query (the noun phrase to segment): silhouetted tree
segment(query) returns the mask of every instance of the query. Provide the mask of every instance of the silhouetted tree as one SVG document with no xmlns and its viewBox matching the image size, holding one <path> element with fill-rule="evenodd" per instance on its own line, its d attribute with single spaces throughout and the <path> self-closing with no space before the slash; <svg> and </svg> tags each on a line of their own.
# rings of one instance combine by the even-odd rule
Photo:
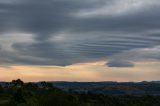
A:
<svg viewBox="0 0 160 106">
<path fill-rule="evenodd" d="M 21 87 L 25 84 L 24 83 L 21 79 L 16 79 L 18 80 L 12 80 L 12 82 L 13 86 L 17 87 Z"/>
<path fill-rule="evenodd" d="M 44 81 L 42 82 L 41 83 L 41 87 L 45 89 L 52 89 L 53 88 L 53 84 L 51 83 L 49 83 Z"/>
<path fill-rule="evenodd" d="M 0 93 L 3 93 L 3 89 L 1 85 L 0 86 Z"/>
<path fill-rule="evenodd" d="M 37 84 L 30 83 L 26 83 L 25 85 L 24 83 L 24 88 L 28 90 L 33 90 L 33 91 L 38 89 L 38 88 Z"/>
</svg>

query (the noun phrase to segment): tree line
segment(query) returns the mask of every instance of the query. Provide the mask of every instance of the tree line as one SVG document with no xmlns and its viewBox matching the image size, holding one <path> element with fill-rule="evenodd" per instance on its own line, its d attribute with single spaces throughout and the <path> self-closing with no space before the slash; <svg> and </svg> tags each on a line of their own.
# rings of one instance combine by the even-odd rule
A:
<svg viewBox="0 0 160 106">
<path fill-rule="evenodd" d="M 61 90 L 61 89 L 54 87 L 52 83 L 44 82 L 40 82 L 39 86 L 37 83 L 24 83 L 22 80 L 18 79 L 16 80 L 11 81 L 13 82 L 8 83 L 4 86 L 0 86 L 0 106 L 160 106 L 160 96 L 149 96 L 151 95 L 139 96 L 126 95 L 122 96 L 111 96 L 100 94 L 95 94 L 92 92 L 84 92 L 78 93 L 80 92 L 74 92 L 71 90 L 70 90 L 67 92 Z"/>
</svg>

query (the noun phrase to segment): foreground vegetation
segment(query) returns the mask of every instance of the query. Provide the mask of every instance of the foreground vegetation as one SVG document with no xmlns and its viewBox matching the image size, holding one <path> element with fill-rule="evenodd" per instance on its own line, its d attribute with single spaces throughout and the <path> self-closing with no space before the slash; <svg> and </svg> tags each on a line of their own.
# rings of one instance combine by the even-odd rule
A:
<svg viewBox="0 0 160 106">
<path fill-rule="evenodd" d="M 100 95 L 94 94 L 90 92 L 78 93 L 70 91 L 69 92 L 65 92 L 59 89 L 54 87 L 51 83 L 42 82 L 38 85 L 33 83 L 23 83 L 19 78 L 18 80 L 14 80 L 10 83 L 7 83 L 5 86 L 1 87 L 0 88 L 0 106 L 160 106 L 160 97 L 158 96 L 150 96 L 148 95 L 139 97 L 137 96 L 126 95 L 122 96 L 112 96 Z"/>
</svg>

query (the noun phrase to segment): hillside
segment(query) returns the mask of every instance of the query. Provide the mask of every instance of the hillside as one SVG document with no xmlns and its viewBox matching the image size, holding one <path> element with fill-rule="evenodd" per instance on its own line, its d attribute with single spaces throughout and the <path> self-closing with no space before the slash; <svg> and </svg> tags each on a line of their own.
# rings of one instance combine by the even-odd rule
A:
<svg viewBox="0 0 160 106">
<path fill-rule="evenodd" d="M 101 82 L 53 82 L 51 83 L 47 82 L 29 83 L 25 83 L 19 79 L 18 80 L 14 80 L 11 82 L 5 83 L 7 82 L 2 82 L 0 88 L 0 106 L 159 106 L 160 104 L 159 87 L 159 83 L 151 82 L 131 83 Z M 135 92 L 139 93 L 141 91 L 146 92 L 146 91 L 150 93 L 152 95 L 149 95 L 146 93 L 135 95 Z M 154 93 L 158 91 L 157 95 Z M 60 87 L 61 84 L 61 89 Z M 63 84 L 63 89 L 62 87 Z M 134 91 L 133 93 L 131 92 Z M 153 94 L 151 93 L 154 92 Z"/>
</svg>

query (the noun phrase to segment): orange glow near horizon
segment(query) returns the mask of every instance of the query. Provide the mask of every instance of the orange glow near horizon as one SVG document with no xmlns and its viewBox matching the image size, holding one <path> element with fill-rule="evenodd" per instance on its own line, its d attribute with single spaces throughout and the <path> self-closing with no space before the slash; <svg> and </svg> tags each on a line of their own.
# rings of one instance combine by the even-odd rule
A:
<svg viewBox="0 0 160 106">
<path fill-rule="evenodd" d="M 26 82 L 39 81 L 88 81 L 124 81 L 134 81 L 153 80 L 160 80 L 159 75 L 160 77 L 160 73 L 159 71 L 160 67 L 160 63 L 159 61 L 151 62 L 139 62 L 135 63 L 135 67 L 119 68 L 108 67 L 104 64 L 106 64 L 106 61 L 97 61 L 95 62 L 81 63 L 65 66 L 29 66 L 17 65 L 6 67 L 2 66 L 1 68 L 0 66 L 0 81 L 11 81 L 11 80 L 19 78 Z"/>
</svg>

